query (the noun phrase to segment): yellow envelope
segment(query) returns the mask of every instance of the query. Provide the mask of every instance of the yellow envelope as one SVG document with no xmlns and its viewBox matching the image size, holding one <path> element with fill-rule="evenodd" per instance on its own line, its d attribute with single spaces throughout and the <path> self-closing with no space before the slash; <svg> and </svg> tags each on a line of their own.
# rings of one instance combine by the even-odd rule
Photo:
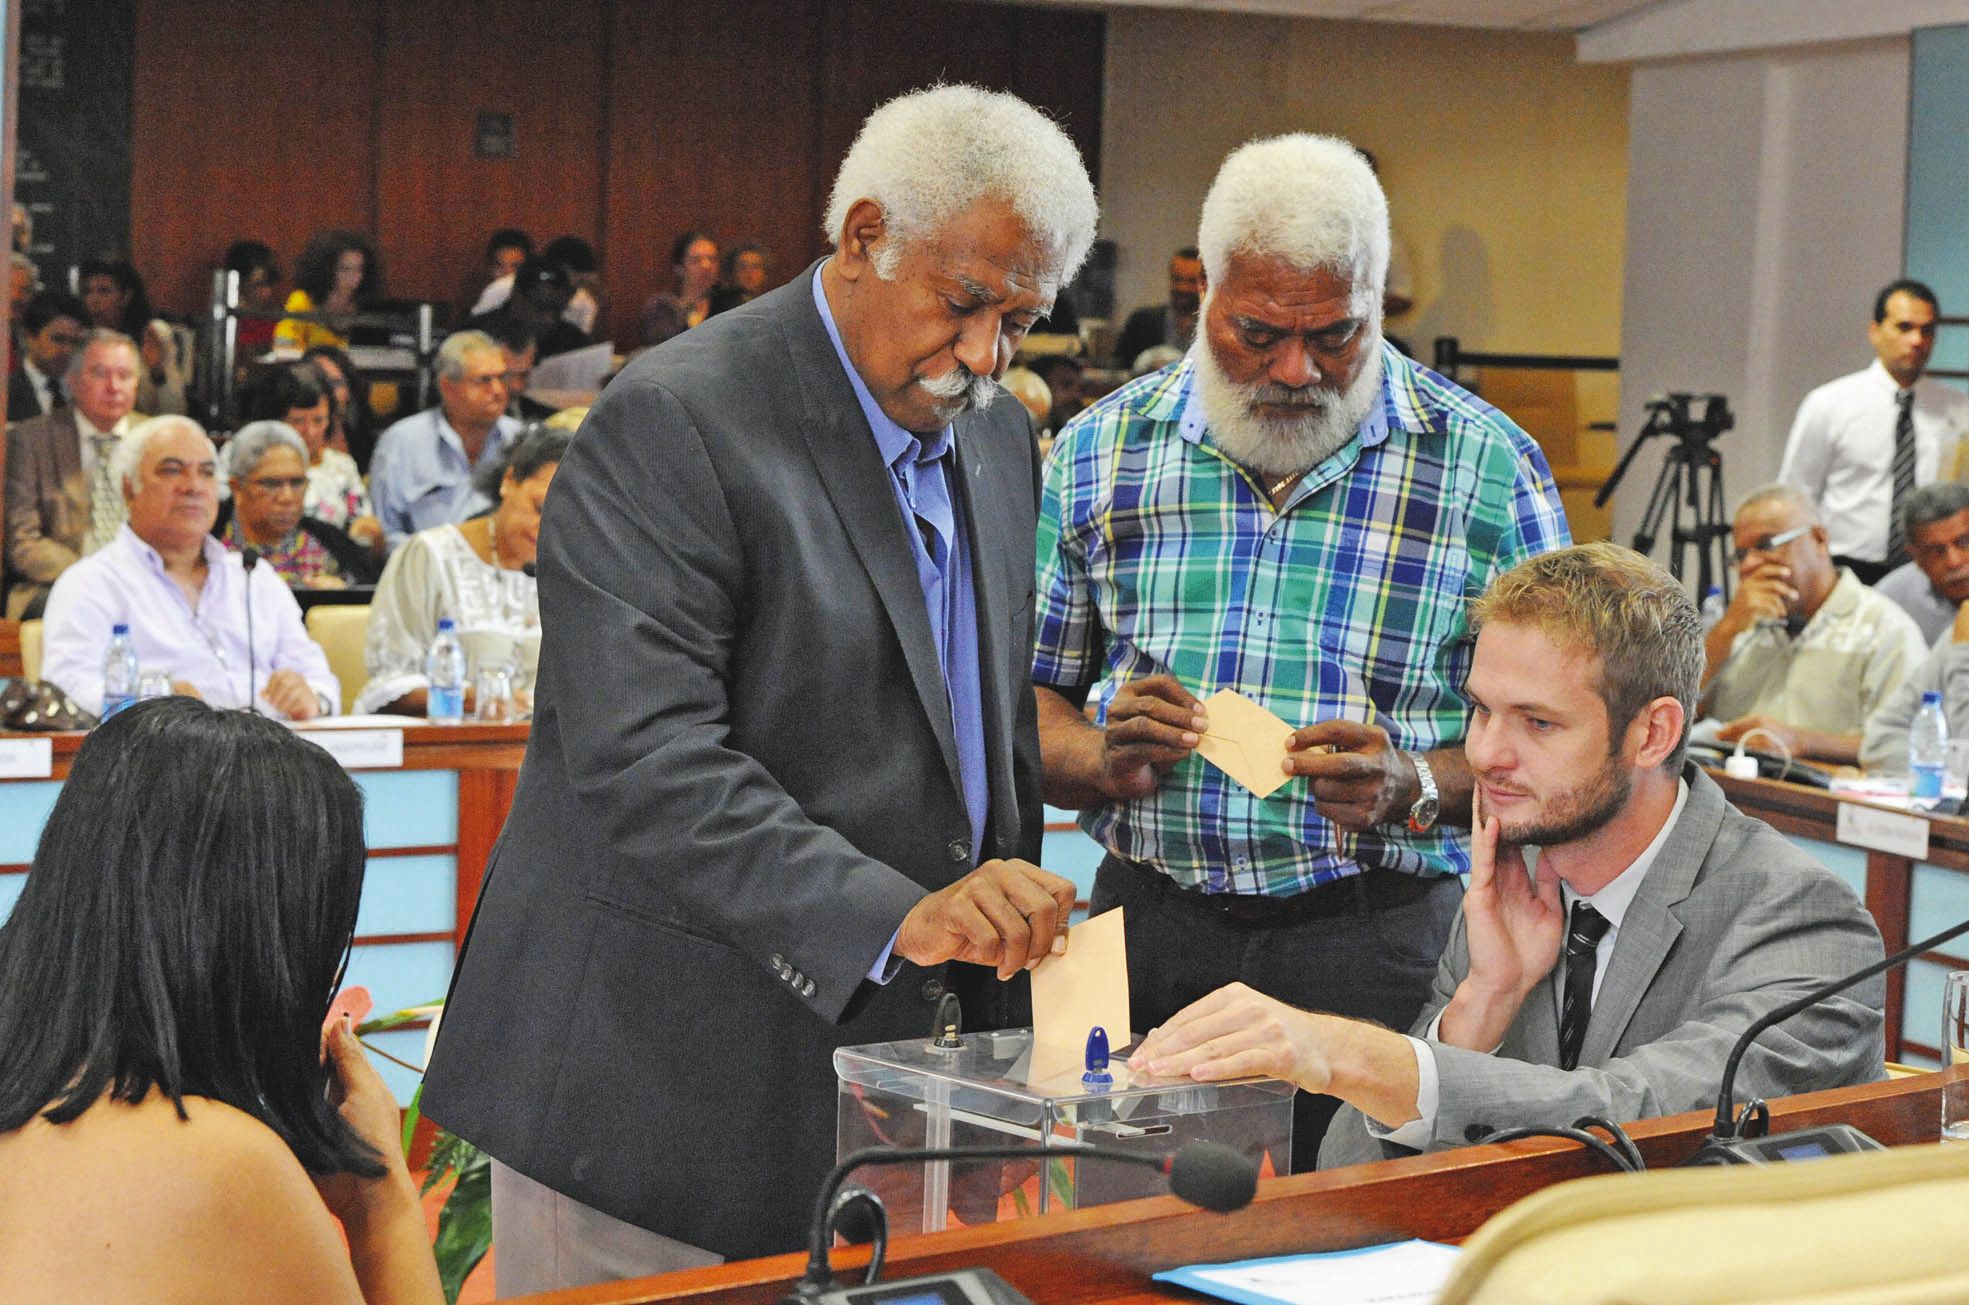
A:
<svg viewBox="0 0 1969 1305">
<path fill-rule="evenodd" d="M 1268 796 L 1294 777 L 1284 773 L 1285 745 L 1296 729 L 1246 696 L 1224 688 L 1202 703 L 1210 723 L 1208 732 L 1203 734 L 1196 750 L 1207 760 L 1260 798 Z"/>
<path fill-rule="evenodd" d="M 1118 907 L 1070 929 L 1065 954 L 1046 957 L 1030 974 L 1034 1024 L 1030 1081 L 1035 1083 L 1083 1070 L 1086 1041 L 1092 1026 L 1104 1027 L 1112 1052 L 1118 1053 L 1131 1042 L 1127 959 L 1122 908 Z"/>
</svg>

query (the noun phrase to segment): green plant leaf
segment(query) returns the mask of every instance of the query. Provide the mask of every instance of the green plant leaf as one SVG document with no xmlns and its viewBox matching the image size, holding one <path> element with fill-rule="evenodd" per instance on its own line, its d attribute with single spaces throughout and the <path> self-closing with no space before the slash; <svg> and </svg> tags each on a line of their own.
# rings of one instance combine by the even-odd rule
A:
<svg viewBox="0 0 1969 1305">
<path fill-rule="evenodd" d="M 404 1110 L 401 1134 L 401 1148 L 407 1158 L 411 1150 L 415 1130 L 421 1115 L 421 1094 L 423 1085 L 421 1080 L 413 1093 L 412 1100 Z"/>
<path fill-rule="evenodd" d="M 447 1302 L 455 1302 L 466 1278 L 483 1259 L 491 1244 L 490 1157 L 462 1140 L 445 1133 L 440 1141 L 449 1141 L 446 1158 L 457 1174 L 457 1183 L 440 1210 L 433 1250 Z M 433 1173 L 437 1172 L 435 1149 Z"/>
</svg>

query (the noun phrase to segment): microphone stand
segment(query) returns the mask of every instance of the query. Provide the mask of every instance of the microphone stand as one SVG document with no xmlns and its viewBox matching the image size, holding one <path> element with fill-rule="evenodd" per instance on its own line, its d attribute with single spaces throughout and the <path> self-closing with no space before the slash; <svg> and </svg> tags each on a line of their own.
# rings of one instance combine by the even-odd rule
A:
<svg viewBox="0 0 1969 1305">
<path fill-rule="evenodd" d="M 1734 1080 L 1743 1057 L 1760 1033 L 1804 1010 L 1867 979 L 1883 973 L 1968 932 L 1969 919 L 1929 937 L 1855 973 L 1829 983 L 1766 1013 L 1746 1028 L 1727 1059 L 1719 1091 L 1712 1135 L 1686 1164 L 1735 1163 L 1734 1144 L 1750 1137 L 1761 1136 L 1768 1121 L 1768 1107 L 1760 1099 L 1747 1103 L 1740 1117 L 1734 1114 Z"/>
<path fill-rule="evenodd" d="M 1043 1163 L 1055 1157 L 1095 1158 L 1155 1168 L 1171 1178 L 1173 1193 L 1200 1207 L 1224 1213 L 1244 1207 L 1255 1194 L 1258 1174 L 1242 1154 L 1222 1143 L 1192 1142 L 1173 1155 L 1157 1156 L 1081 1144 L 954 1147 L 904 1149 L 879 1147 L 853 1152 L 834 1166 L 820 1187 L 810 1231 L 808 1264 L 802 1278 L 783 1305 L 809 1305 L 831 1288 L 833 1280 L 828 1244 L 837 1193 L 850 1173 L 864 1165 L 993 1159 L 1038 1159 Z M 880 1271 L 880 1242 L 871 1261 L 867 1280 L 872 1283 Z"/>
<path fill-rule="evenodd" d="M 249 695 L 245 706 L 247 711 L 256 711 L 257 695 L 255 651 L 253 629 L 252 573 L 261 559 L 260 551 L 249 546 L 242 550 L 241 557 L 245 579 L 244 596 L 249 666 Z"/>
</svg>

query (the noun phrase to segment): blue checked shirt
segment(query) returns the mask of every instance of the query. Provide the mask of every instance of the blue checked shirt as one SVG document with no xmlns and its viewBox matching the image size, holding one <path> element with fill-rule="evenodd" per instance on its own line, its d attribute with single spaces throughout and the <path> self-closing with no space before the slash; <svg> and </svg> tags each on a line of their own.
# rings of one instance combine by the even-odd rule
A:
<svg viewBox="0 0 1969 1305">
<path fill-rule="evenodd" d="M 1276 514 L 1258 482 L 1212 447 L 1188 361 L 1129 383 L 1070 422 L 1050 455 L 1038 534 L 1035 683 L 1067 689 L 1090 685 L 1102 716 L 1121 683 L 1169 672 L 1201 700 L 1228 686 L 1296 726 L 1337 718 L 1380 724 L 1404 750 L 1427 751 L 1464 737 L 1468 709 L 1462 691 L 1472 653 L 1465 608 L 1498 575 L 1524 559 L 1570 543 L 1556 486 L 1539 446 L 1501 412 L 1386 346 L 1382 398 L 1353 439 L 1310 471 Z M 1288 896 L 1376 865 L 1421 874 L 1467 872 L 1468 834 L 1442 827 L 1418 836 L 1397 825 L 1362 833 L 1338 830 L 1316 814 L 1307 782 L 1295 779 L 1261 800 L 1194 754 L 1173 769 L 1149 797 L 1083 811 L 1081 827 L 1113 852 L 1158 867 L 1181 885 L 1219 892 Z"/>
</svg>

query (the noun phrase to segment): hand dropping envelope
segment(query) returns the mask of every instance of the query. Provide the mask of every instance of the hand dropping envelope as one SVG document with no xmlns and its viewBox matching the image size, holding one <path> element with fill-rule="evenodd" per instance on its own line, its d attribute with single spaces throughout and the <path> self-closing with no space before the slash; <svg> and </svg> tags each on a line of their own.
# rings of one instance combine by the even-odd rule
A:
<svg viewBox="0 0 1969 1305">
<path fill-rule="evenodd" d="M 1084 1053 L 1090 1029 L 1097 1024 L 1106 1030 L 1112 1053 L 1120 1053 L 1132 1040 L 1126 948 L 1122 908 L 1118 907 L 1070 929 L 1065 954 L 1046 957 L 1030 974 L 1034 1026 L 1029 1084 L 1069 1075 L 1075 1078 L 1084 1070 Z"/>
<path fill-rule="evenodd" d="M 1223 689 L 1202 703 L 1211 725 L 1201 738 L 1196 750 L 1209 762 L 1261 798 L 1268 796 L 1293 778 L 1283 770 L 1287 742 L 1295 731 L 1293 727 L 1255 702 L 1231 689 Z"/>
</svg>

